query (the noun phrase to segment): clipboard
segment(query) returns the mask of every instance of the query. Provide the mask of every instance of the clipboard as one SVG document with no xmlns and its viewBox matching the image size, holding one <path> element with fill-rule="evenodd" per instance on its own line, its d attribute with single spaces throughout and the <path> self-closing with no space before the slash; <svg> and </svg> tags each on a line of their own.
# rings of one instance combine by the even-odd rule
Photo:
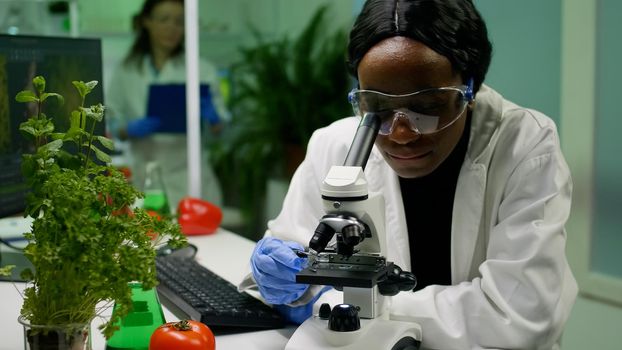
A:
<svg viewBox="0 0 622 350">
<path fill-rule="evenodd" d="M 186 85 L 182 83 L 180 84 L 156 84 L 150 85 L 148 94 L 147 113 L 147 118 L 158 118 L 160 121 L 160 127 L 155 131 L 161 133 L 186 133 Z M 220 120 L 216 112 L 213 102 L 209 84 L 201 84 L 199 93 L 201 104 L 200 110 L 202 119 L 207 119 L 210 124 L 216 124 Z"/>
</svg>

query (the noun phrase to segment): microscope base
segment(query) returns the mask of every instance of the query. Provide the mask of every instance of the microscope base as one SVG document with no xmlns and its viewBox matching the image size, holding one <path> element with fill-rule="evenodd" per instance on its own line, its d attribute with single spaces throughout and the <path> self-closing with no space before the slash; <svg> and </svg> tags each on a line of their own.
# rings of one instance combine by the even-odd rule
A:
<svg viewBox="0 0 622 350">
<path fill-rule="evenodd" d="M 418 350 L 421 340 L 421 327 L 416 323 L 378 319 L 360 319 L 361 327 L 358 331 L 344 332 L 337 332 L 328 329 L 328 321 L 313 315 L 301 325 L 292 336 L 286 346 L 285 350 L 313 350 L 320 349 L 361 350 L 369 349 L 374 350 L 382 349 L 393 350 Z"/>
</svg>

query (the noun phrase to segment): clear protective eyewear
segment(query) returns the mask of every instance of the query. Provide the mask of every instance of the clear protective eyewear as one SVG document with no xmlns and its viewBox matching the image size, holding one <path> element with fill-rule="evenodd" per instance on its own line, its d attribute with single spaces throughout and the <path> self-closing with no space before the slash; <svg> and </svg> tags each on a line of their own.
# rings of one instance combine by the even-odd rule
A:
<svg viewBox="0 0 622 350">
<path fill-rule="evenodd" d="M 421 134 L 432 134 L 440 131 L 454 123 L 464 112 L 468 103 L 473 100 L 473 79 L 469 79 L 466 85 L 425 89 L 412 93 L 400 95 L 393 95 L 371 90 L 353 90 L 349 93 L 348 98 L 353 107 L 354 113 L 358 116 L 363 116 L 368 113 L 375 113 L 380 117 L 381 123 L 379 135 L 388 135 L 392 133 L 399 118 L 407 120 L 411 131 Z"/>
</svg>

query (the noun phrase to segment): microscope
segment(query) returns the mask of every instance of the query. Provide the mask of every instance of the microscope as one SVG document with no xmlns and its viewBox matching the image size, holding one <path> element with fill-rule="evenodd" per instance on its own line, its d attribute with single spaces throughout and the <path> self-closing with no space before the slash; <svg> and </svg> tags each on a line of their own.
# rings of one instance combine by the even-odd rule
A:
<svg viewBox="0 0 622 350">
<path fill-rule="evenodd" d="M 321 306 L 318 315 L 314 315 L 302 323 L 287 343 L 286 350 L 332 349 L 355 350 L 413 350 L 418 349 L 421 341 L 421 327 L 415 323 L 389 320 L 389 309 L 390 297 L 401 291 L 413 290 L 417 280 L 411 273 L 403 271 L 397 266 L 386 260 L 387 240 L 385 229 L 384 198 L 381 193 L 369 193 L 364 170 L 380 126 L 380 117 L 373 113 L 367 113 L 362 118 L 350 147 L 343 166 L 332 166 L 320 187 L 326 215 L 322 217 L 309 243 L 308 266 L 296 275 L 296 282 L 301 283 L 332 286 L 343 291 L 343 303 L 331 307 L 327 303 Z"/>
</svg>

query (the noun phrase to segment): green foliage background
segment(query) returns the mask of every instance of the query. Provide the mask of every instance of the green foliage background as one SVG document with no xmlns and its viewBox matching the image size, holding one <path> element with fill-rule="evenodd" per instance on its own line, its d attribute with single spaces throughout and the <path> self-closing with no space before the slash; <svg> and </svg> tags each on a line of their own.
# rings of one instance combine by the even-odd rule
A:
<svg viewBox="0 0 622 350">
<path fill-rule="evenodd" d="M 241 49 L 242 60 L 232 66 L 233 85 L 231 98 L 232 122 L 225 135 L 210 147 L 211 161 L 224 187 L 227 198 L 234 197 L 238 202 L 234 204 L 240 207 L 248 224 L 245 235 L 253 240 L 259 238 L 266 228 L 263 219 L 266 194 L 266 181 L 270 178 L 289 180 L 304 154 L 308 140 L 315 130 L 352 113 L 347 98 L 351 83 L 346 66 L 346 55 L 347 35 L 343 29 L 328 33 L 327 13 L 331 7 L 323 6 L 317 10 L 299 36 L 292 39 L 287 37 L 268 42 L 255 30 L 256 46 Z"/>
</svg>

